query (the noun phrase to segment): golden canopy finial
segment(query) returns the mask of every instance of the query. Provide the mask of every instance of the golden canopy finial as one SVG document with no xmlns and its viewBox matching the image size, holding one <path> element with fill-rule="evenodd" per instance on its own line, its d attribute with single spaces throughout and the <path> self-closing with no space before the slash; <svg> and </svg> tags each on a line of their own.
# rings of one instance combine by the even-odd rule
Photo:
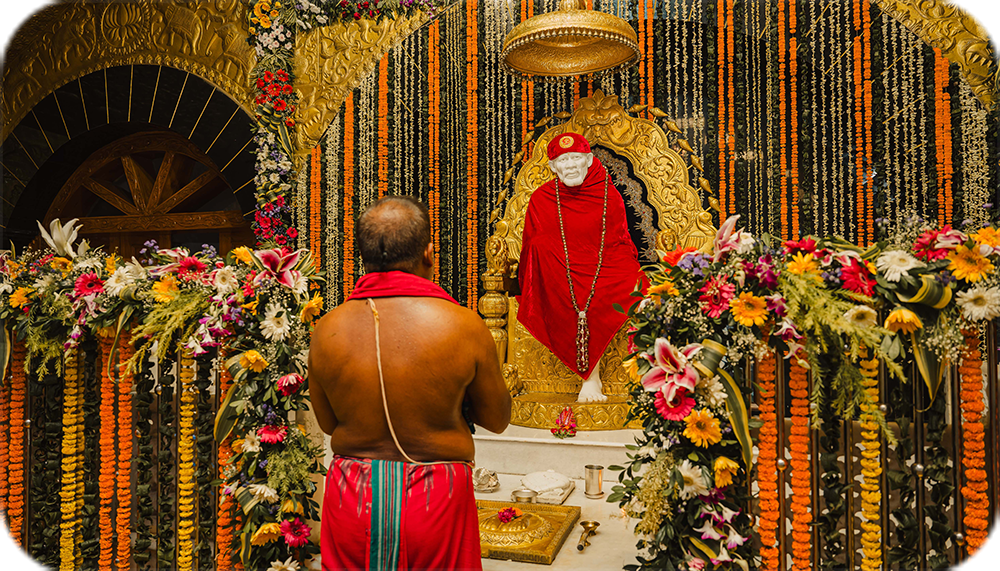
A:
<svg viewBox="0 0 1000 571">
<path fill-rule="evenodd" d="M 560 0 L 557 10 L 532 17 L 516 26 L 505 39 L 502 54 L 502 61 L 508 72 L 542 81 L 563 81 L 596 78 L 635 65 L 640 58 L 636 32 L 626 21 L 611 14 L 587 9 L 585 0 Z"/>
</svg>

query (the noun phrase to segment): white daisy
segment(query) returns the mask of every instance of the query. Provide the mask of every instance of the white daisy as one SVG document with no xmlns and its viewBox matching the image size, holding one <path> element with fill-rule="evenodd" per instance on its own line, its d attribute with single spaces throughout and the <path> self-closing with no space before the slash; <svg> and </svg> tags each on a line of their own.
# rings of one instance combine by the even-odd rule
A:
<svg viewBox="0 0 1000 571">
<path fill-rule="evenodd" d="M 288 335 L 290 328 L 290 324 L 287 315 L 287 310 L 283 307 L 273 303 L 268 306 L 265 314 L 265 318 L 261 323 L 261 330 L 264 337 L 271 341 L 278 342 L 283 341 Z"/>
<path fill-rule="evenodd" d="M 923 267 L 924 264 L 908 253 L 900 250 L 893 250 L 882 253 L 876 260 L 876 265 L 879 270 L 883 272 L 883 276 L 887 281 L 896 282 L 909 270 L 914 268 Z"/>
<path fill-rule="evenodd" d="M 213 284 L 219 293 L 224 294 L 234 290 L 238 287 L 238 281 L 235 274 L 235 270 L 230 266 L 227 266 L 216 271 L 213 280 Z"/>
<path fill-rule="evenodd" d="M 124 266 L 115 270 L 111 277 L 105 282 L 104 289 L 109 295 L 118 296 L 130 285 L 133 283 L 128 268 Z"/>
<path fill-rule="evenodd" d="M 960 292 L 956 295 L 956 300 L 961 309 L 963 317 L 971 321 L 990 320 L 1000 316 L 1000 291 L 996 288 L 989 288 L 977 286 L 966 291 Z"/>
<path fill-rule="evenodd" d="M 717 409 L 724 405 L 727 397 L 727 394 L 717 375 L 707 379 L 700 377 L 696 388 L 696 393 L 702 397 L 707 405 L 712 408 Z"/>
<path fill-rule="evenodd" d="M 259 439 L 255 431 L 251 430 L 246 435 L 241 446 L 241 451 L 252 453 L 260 452 L 261 449 Z"/>
<path fill-rule="evenodd" d="M 701 468 L 693 464 L 686 458 L 682 463 L 677 466 L 677 470 L 683 482 L 679 495 L 681 499 L 688 499 L 708 493 L 708 487 Z"/>
<path fill-rule="evenodd" d="M 298 562 L 291 556 L 283 562 L 279 561 L 273 561 L 267 571 L 299 571 L 300 567 Z"/>
<path fill-rule="evenodd" d="M 877 324 L 877 314 L 875 310 L 865 305 L 857 305 L 844 313 L 844 318 L 850 323 L 862 327 L 875 327 Z"/>
<path fill-rule="evenodd" d="M 264 484 L 251 484 L 247 488 L 253 496 L 258 500 L 262 502 L 273 503 L 277 503 L 280 498 L 276 490 Z"/>
<path fill-rule="evenodd" d="M 308 280 L 302 273 L 295 270 L 292 270 L 293 281 L 291 289 L 294 295 L 298 298 L 308 293 Z"/>
</svg>

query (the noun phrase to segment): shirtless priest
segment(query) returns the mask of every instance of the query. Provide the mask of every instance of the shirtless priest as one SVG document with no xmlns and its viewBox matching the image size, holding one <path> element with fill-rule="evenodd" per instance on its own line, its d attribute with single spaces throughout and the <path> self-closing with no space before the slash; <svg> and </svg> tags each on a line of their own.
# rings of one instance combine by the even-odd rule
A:
<svg viewBox="0 0 1000 571">
<path fill-rule="evenodd" d="M 369 208 L 357 223 L 357 243 L 366 271 L 347 301 L 325 316 L 314 331 L 310 354 L 309 379 L 312 404 L 320 428 L 331 436 L 331 446 L 335 455 L 327 475 L 321 521 L 322 568 L 326 570 L 395 569 L 482 569 L 477 511 L 474 501 L 471 463 L 474 458 L 474 444 L 462 410 L 467 401 L 470 420 L 492 432 L 503 432 L 510 420 L 511 400 L 503 381 L 492 336 L 478 315 L 459 305 L 432 281 L 434 253 L 427 208 L 409 197 L 385 197 Z"/>
<path fill-rule="evenodd" d="M 518 272 L 521 292 L 517 318 L 529 332 L 584 380 L 578 398 L 578 402 L 600 402 L 608 400 L 602 392 L 599 360 L 627 317 L 612 306 L 616 303 L 626 310 L 637 298 L 630 296 L 641 279 L 644 288 L 647 282 L 637 260 L 637 250 L 628 232 L 624 202 L 600 160 L 592 154 L 590 144 L 581 134 L 569 132 L 556 136 L 547 146 L 548 166 L 557 177 L 539 187 L 531 196 L 526 214 Z"/>
</svg>

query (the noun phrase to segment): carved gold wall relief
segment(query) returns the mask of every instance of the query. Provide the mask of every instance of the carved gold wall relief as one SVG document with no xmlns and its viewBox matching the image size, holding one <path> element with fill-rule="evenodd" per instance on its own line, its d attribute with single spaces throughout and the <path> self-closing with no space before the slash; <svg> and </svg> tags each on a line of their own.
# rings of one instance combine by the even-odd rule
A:
<svg viewBox="0 0 1000 571">
<path fill-rule="evenodd" d="M 295 65 L 296 87 L 301 96 L 296 116 L 297 162 L 317 144 L 349 93 L 370 73 L 393 45 L 404 38 L 426 21 L 427 16 L 421 13 L 410 18 L 387 19 L 377 23 L 366 19 L 319 28 L 297 36 Z"/>
<path fill-rule="evenodd" d="M 7 51 L 3 74 L 3 140 L 32 108 L 58 87 L 98 70 L 121 65 L 165 65 L 189 72 L 217 85 L 252 115 L 253 109 L 248 77 L 256 59 L 254 51 L 247 43 L 246 5 L 238 0 L 198 0 L 184 3 L 158 2 L 64 3 L 46 8 L 29 19 L 13 38 Z"/>
<path fill-rule="evenodd" d="M 874 0 L 882 10 L 904 25 L 931 46 L 940 49 L 945 57 L 958 65 L 965 79 L 981 102 L 990 110 L 1000 101 L 1000 71 L 986 31 L 979 23 L 965 11 L 942 0 Z"/>
</svg>

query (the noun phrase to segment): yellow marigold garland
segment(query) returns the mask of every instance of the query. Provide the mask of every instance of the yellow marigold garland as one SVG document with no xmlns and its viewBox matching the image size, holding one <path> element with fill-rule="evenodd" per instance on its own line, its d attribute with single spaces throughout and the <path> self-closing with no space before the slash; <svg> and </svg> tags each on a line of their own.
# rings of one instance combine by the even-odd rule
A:
<svg viewBox="0 0 1000 571">
<path fill-rule="evenodd" d="M 115 490 L 115 392 L 114 381 L 108 373 L 109 369 L 108 365 L 115 340 L 111 336 L 100 337 L 100 347 L 102 357 L 100 395 L 100 432 L 99 439 L 100 463 L 98 479 L 99 483 L 99 538 L 100 548 L 97 568 L 104 569 L 111 568 L 114 555 L 114 546 L 113 542 L 114 530 L 112 515 Z"/>
<path fill-rule="evenodd" d="M 82 453 L 83 443 L 82 404 L 82 391 L 80 385 L 77 352 L 74 348 L 67 353 L 64 369 L 63 432 L 61 449 L 62 455 L 62 470 L 60 496 L 61 503 L 60 544 L 60 571 L 73 571 L 79 567 L 77 557 L 79 552 L 77 534 L 80 523 L 79 517 L 82 497 Z"/>
<path fill-rule="evenodd" d="M 9 488 L 8 479 L 9 457 L 9 441 L 8 437 L 10 428 L 9 425 L 9 402 L 10 394 L 8 386 L 2 386 L 6 379 L 0 379 L 0 505 L 6 506 Z"/>
<path fill-rule="evenodd" d="M 775 394 L 776 366 L 776 357 L 774 351 L 769 351 L 759 362 L 757 368 L 757 382 L 759 389 L 759 408 L 762 425 L 759 431 L 758 479 L 760 516 L 757 522 L 761 541 L 761 554 L 764 569 L 778 569 L 779 559 L 778 541 L 776 531 L 778 527 L 779 513 L 777 482 L 777 434 Z"/>
<path fill-rule="evenodd" d="M 966 501 L 964 522 L 966 530 L 967 551 L 970 556 L 974 554 L 986 540 L 989 523 L 989 500 L 985 456 L 984 429 L 982 417 L 985 408 L 982 393 L 983 386 L 981 354 L 979 348 L 979 336 L 976 330 L 967 330 L 962 331 L 966 347 L 959 370 L 961 377 L 961 396 L 963 451 L 962 464 L 966 482 L 961 491 Z"/>
<path fill-rule="evenodd" d="M 216 523 L 216 563 L 217 571 L 233 571 L 232 559 L 233 553 L 232 544 L 234 537 L 234 515 L 235 503 L 230 495 L 221 494 L 222 485 L 220 485 L 218 512 Z M 222 480 L 226 479 L 225 469 L 229 464 L 233 455 L 230 436 L 218 446 L 218 477 Z M 225 358 L 220 354 L 218 371 L 219 393 L 220 400 L 224 397 L 232 383 L 232 377 L 224 364 Z"/>
<path fill-rule="evenodd" d="M 878 373 L 879 362 L 877 358 L 867 359 L 868 353 L 867 349 L 863 349 L 859 363 L 865 389 L 871 399 L 871 403 L 863 405 L 860 417 L 862 456 L 860 461 L 863 479 L 861 486 L 862 533 L 861 537 L 862 551 L 861 570 L 866 571 L 875 571 L 881 569 L 883 561 L 881 546 L 882 542 L 880 519 L 880 512 L 882 501 L 880 478 L 883 470 L 880 457 L 881 447 L 879 440 L 880 428 L 875 418 L 875 413 L 879 402 Z"/>
<path fill-rule="evenodd" d="M 25 435 L 24 412 L 26 385 L 26 375 L 25 368 L 26 348 L 23 341 L 14 341 L 12 348 L 11 361 L 10 417 L 9 466 L 8 475 L 9 493 L 6 512 L 7 523 L 12 539 L 21 546 L 22 543 L 22 532 L 24 512 L 24 439 Z"/>
<path fill-rule="evenodd" d="M 177 491 L 178 518 L 177 531 L 177 566 L 180 571 L 188 571 L 192 570 L 193 556 L 194 515 L 195 501 L 194 495 L 195 487 L 195 458 L 194 445 L 195 429 L 194 425 L 196 390 L 193 384 L 194 378 L 194 362 L 189 351 L 185 350 L 180 359 L 181 404 L 179 418 L 179 438 L 177 444 L 178 463 L 177 474 L 178 478 Z"/>
<path fill-rule="evenodd" d="M 129 336 L 124 334 L 119 339 L 118 357 L 119 355 L 118 410 L 117 418 L 118 426 L 117 500 L 118 508 L 116 517 L 117 539 L 117 565 L 119 569 L 128 569 L 131 563 L 131 508 L 132 498 L 131 483 L 134 429 L 132 400 L 133 374 L 121 365 L 127 362 L 135 353 Z"/>
<path fill-rule="evenodd" d="M 792 538 L 791 551 L 793 559 L 792 569 L 808 570 L 812 568 L 812 537 L 810 524 L 812 517 L 810 510 L 811 496 L 811 468 L 809 460 L 810 429 L 809 424 L 809 407 L 808 370 L 800 365 L 798 359 L 792 358 L 790 362 L 789 375 L 789 386 L 791 390 L 791 425 L 789 438 L 791 455 L 790 465 L 792 470 L 791 478 L 792 498 Z"/>
</svg>

